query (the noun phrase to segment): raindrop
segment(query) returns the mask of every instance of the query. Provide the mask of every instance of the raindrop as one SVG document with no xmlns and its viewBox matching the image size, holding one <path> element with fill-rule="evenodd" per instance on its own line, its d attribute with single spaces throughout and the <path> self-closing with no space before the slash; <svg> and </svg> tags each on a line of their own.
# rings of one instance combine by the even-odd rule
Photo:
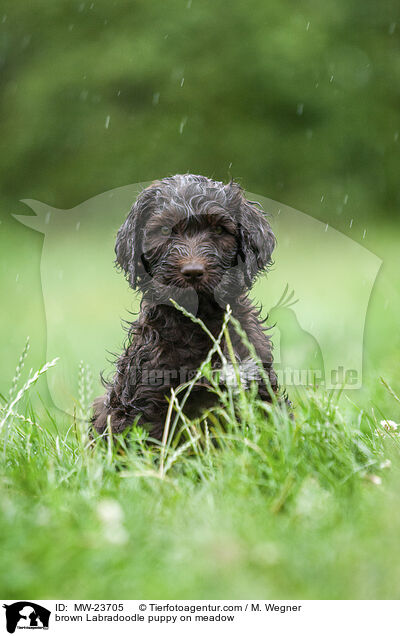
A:
<svg viewBox="0 0 400 636">
<path fill-rule="evenodd" d="M 85 7 L 85 3 L 83 2 L 79 5 L 78 10 L 79 12 L 83 12 L 83 11 Z"/>
<path fill-rule="evenodd" d="M 303 113 L 304 108 L 304 104 L 302 103 L 298 103 L 297 106 L 297 110 L 296 108 L 297 115 L 301 116 Z"/>
<path fill-rule="evenodd" d="M 392 22 L 389 27 L 389 34 L 391 35 L 395 32 L 396 26 L 396 22 Z"/>
<path fill-rule="evenodd" d="M 367 231 L 365 228 L 363 234 L 363 238 L 364 240 L 367 232 Z"/>
<path fill-rule="evenodd" d="M 182 77 L 180 84 L 181 87 L 183 87 L 184 83 L 184 77 Z"/>
<path fill-rule="evenodd" d="M 229 169 L 233 168 L 232 167 L 232 162 L 230 162 L 228 168 Z"/>
<path fill-rule="evenodd" d="M 394 135 L 394 141 L 397 142 L 399 138 L 399 131 L 396 131 Z"/>
<path fill-rule="evenodd" d="M 329 224 L 327 223 L 325 228 L 325 232 L 327 232 L 329 227 Z"/>
<path fill-rule="evenodd" d="M 76 231 L 79 231 L 80 227 L 80 223 L 81 224 L 79 220 L 76 224 Z"/>
<path fill-rule="evenodd" d="M 49 224 L 51 215 L 51 212 L 47 212 L 45 219 L 45 224 Z"/>
<path fill-rule="evenodd" d="M 321 204 L 324 200 L 324 195 L 322 195 L 320 200 L 321 202 Z"/>
<path fill-rule="evenodd" d="M 107 129 L 109 128 L 110 120 L 110 115 L 107 115 L 105 124 L 105 128 Z"/>
<path fill-rule="evenodd" d="M 4 14 L 2 18 L 2 23 L 5 23 L 7 19 L 7 14 Z"/>
<path fill-rule="evenodd" d="M 306 30 L 308 31 L 310 27 L 310 21 L 308 21 L 306 26 Z"/>
<path fill-rule="evenodd" d="M 94 2 L 92 2 L 89 8 L 92 9 L 94 8 Z"/>
<path fill-rule="evenodd" d="M 192 6 L 192 0 L 188 0 L 187 5 L 187 7 L 189 10 Z"/>
<path fill-rule="evenodd" d="M 70 24 L 68 28 L 69 31 L 72 31 L 74 27 L 74 24 Z"/>
<path fill-rule="evenodd" d="M 31 39 L 32 36 L 30 35 L 26 35 L 28 36 L 24 36 L 23 40 L 22 38 L 22 43 L 21 48 L 24 49 L 28 47 L 30 43 Z"/>
<path fill-rule="evenodd" d="M 186 125 L 187 121 L 187 117 L 184 117 L 181 121 L 179 129 L 180 134 L 184 133 L 183 132 L 184 126 Z"/>
<path fill-rule="evenodd" d="M 316 82 L 315 87 L 316 88 L 320 87 L 319 86 L 319 82 Z"/>
<path fill-rule="evenodd" d="M 118 90 L 117 93 L 118 98 L 119 97 L 121 93 L 121 90 Z"/>
<path fill-rule="evenodd" d="M 153 105 L 157 105 L 159 102 L 160 94 L 161 93 L 157 92 L 153 94 L 153 98 L 152 101 Z"/>
<path fill-rule="evenodd" d="M 352 228 L 353 224 L 353 219 L 351 219 L 350 224 L 350 228 Z"/>
<path fill-rule="evenodd" d="M 19 278 L 20 274 L 17 274 L 16 277 L 16 282 L 20 281 L 19 280 Z"/>
<path fill-rule="evenodd" d="M 334 77 L 333 73 L 330 78 L 330 83 L 332 83 L 334 78 Z"/>
<path fill-rule="evenodd" d="M 348 201 L 349 196 L 348 195 L 347 193 L 344 198 L 344 205 L 346 205 Z"/>
</svg>

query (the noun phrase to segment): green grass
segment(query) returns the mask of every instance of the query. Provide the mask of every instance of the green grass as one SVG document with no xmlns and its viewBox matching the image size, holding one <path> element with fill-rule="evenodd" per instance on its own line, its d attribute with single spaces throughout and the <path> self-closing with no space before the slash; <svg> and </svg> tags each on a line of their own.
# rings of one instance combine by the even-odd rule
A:
<svg viewBox="0 0 400 636">
<path fill-rule="evenodd" d="M 259 403 L 254 390 L 246 391 L 239 385 L 219 394 L 223 405 L 195 422 L 188 421 L 181 410 L 189 384 L 173 397 L 162 444 L 149 446 L 141 429 L 134 427 L 129 446 L 124 438 L 90 441 L 85 421 L 90 403 L 90 381 L 83 367 L 80 372 L 76 417 L 72 421 L 33 405 L 29 397 L 39 376 L 55 372 L 49 363 L 23 381 L 29 350 L 26 346 L 10 389 L 1 398 L 0 555 L 0 585 L 2 598 L 364 598 L 398 598 L 400 591 L 400 560 L 398 554 L 400 515 L 398 480 L 400 465 L 398 432 L 382 421 L 386 417 L 375 408 L 359 409 L 345 397 L 318 390 L 303 391 L 294 396 L 294 419 L 284 409 Z M 216 392 L 220 390 L 206 361 L 199 372 L 213 382 Z M 396 392 L 382 384 L 388 404 L 398 404 Z M 211 343 L 213 350 L 221 353 L 218 340 Z"/>
<path fill-rule="evenodd" d="M 68 252 L 69 275 L 56 298 L 63 321 L 57 331 L 56 316 L 47 316 L 48 361 L 57 356 L 61 359 L 26 389 L 7 415 L 10 406 L 33 373 L 45 365 L 46 327 L 39 266 L 40 245 L 35 232 L 22 228 L 23 241 L 3 231 L 0 289 L 10 309 L 0 313 L 1 364 L 0 371 L 0 422 L 6 417 L 0 433 L 0 585 L 2 598 L 374 598 L 398 598 L 400 594 L 400 562 L 398 546 L 400 527 L 400 452 L 397 432 L 382 432 L 382 419 L 400 421 L 399 317 L 400 313 L 398 229 L 394 226 L 368 227 L 367 246 L 384 259 L 369 305 L 364 336 L 363 390 L 331 395 L 323 390 L 298 393 L 289 388 L 296 419 L 290 420 L 278 408 L 267 414 L 248 391 L 237 397 L 242 417 L 236 417 L 227 394 L 224 411 L 209 419 L 208 435 L 198 435 L 179 417 L 183 452 L 177 455 L 173 444 L 147 449 L 138 430 L 125 456 L 102 444 L 90 448 L 83 423 L 92 397 L 98 394 L 98 375 L 106 359 L 105 349 L 118 350 L 122 337 L 119 318 L 129 306 L 126 282 L 103 274 L 112 268 L 112 246 L 104 256 L 96 246 L 103 243 L 96 234 L 87 246 L 96 269 L 100 268 L 93 297 L 93 276 L 82 279 L 78 247 Z M 54 408 L 46 384 L 58 387 L 62 369 L 71 369 L 75 421 Z M 253 295 L 268 307 L 269 280 L 261 281 Z M 24 351 L 17 374 L 13 374 L 26 334 L 31 336 L 29 351 Z M 103 297 L 112 298 L 111 309 L 98 310 Z M 81 369 L 71 342 L 85 361 Z M 177 412 L 171 413 L 170 431 Z M 217 424 L 224 421 L 225 433 Z M 394 392 L 380 380 L 382 376 Z"/>
</svg>

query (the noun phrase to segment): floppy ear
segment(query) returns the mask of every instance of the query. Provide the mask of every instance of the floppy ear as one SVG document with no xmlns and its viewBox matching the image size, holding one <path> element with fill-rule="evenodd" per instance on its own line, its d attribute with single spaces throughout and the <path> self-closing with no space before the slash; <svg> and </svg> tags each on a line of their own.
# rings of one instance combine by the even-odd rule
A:
<svg viewBox="0 0 400 636">
<path fill-rule="evenodd" d="M 241 191 L 240 193 L 239 216 L 240 248 L 244 262 L 244 271 L 246 283 L 250 285 L 257 274 L 272 264 L 272 253 L 275 247 L 276 239 L 268 222 L 256 203 L 246 200 Z"/>
<path fill-rule="evenodd" d="M 117 234 L 115 249 L 116 257 L 116 263 L 125 273 L 132 288 L 135 289 L 137 285 L 137 280 L 143 268 L 142 259 L 142 241 L 141 230 L 142 230 L 146 213 L 150 209 L 154 196 L 154 188 L 151 186 L 141 192 L 136 201 L 133 205 L 127 218 L 119 230 Z"/>
</svg>

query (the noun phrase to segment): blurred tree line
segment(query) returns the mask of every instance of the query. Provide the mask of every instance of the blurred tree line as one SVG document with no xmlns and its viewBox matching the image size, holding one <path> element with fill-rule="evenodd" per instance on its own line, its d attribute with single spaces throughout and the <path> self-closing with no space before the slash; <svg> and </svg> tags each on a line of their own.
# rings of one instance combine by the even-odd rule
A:
<svg viewBox="0 0 400 636">
<path fill-rule="evenodd" d="M 3 0 L 0 12 L 0 132 L 1 216 L 22 211 L 21 198 L 35 198 L 65 209 L 107 189 L 185 171 L 200 173 L 224 180 L 234 177 L 248 190 L 283 202 L 346 229 L 352 217 L 363 219 L 398 217 L 400 157 L 400 4 L 395 0 L 298 0 L 257 0 L 247 3 L 242 0 L 133 0 L 129 1 L 93 0 L 37 0 L 33 2 Z"/>
</svg>

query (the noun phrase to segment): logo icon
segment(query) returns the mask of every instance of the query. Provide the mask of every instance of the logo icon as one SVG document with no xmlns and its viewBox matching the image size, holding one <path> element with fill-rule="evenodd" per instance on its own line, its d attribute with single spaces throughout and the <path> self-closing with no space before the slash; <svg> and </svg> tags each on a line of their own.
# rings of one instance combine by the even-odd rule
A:
<svg viewBox="0 0 400 636">
<path fill-rule="evenodd" d="M 6 611 L 6 626 L 8 633 L 13 634 L 17 628 L 20 629 L 48 629 L 49 621 L 51 612 L 47 609 L 37 604 L 30 601 L 20 601 L 9 605 L 5 604 L 3 606 Z"/>
</svg>

